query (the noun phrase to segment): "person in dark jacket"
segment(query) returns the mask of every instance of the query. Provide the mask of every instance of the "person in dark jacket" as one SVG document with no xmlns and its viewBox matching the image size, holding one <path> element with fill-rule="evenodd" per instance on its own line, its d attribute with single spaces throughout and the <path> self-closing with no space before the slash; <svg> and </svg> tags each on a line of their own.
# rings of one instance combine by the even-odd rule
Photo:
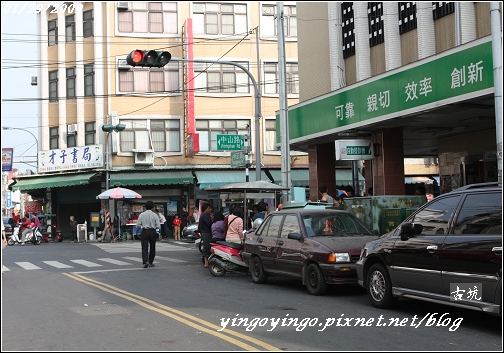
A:
<svg viewBox="0 0 504 353">
<path fill-rule="evenodd" d="M 75 219 L 74 216 L 70 216 L 70 221 L 71 237 L 71 243 L 73 243 L 77 241 L 77 227 L 78 223 Z"/>
<path fill-rule="evenodd" d="M 213 222 L 210 215 L 213 209 L 212 205 L 208 203 L 204 203 L 202 207 L 202 213 L 199 218 L 199 230 L 204 246 L 203 254 L 204 260 L 204 267 L 209 267 L 208 258 L 210 255 L 210 241 L 212 237 L 212 231 L 211 227 Z"/>
</svg>

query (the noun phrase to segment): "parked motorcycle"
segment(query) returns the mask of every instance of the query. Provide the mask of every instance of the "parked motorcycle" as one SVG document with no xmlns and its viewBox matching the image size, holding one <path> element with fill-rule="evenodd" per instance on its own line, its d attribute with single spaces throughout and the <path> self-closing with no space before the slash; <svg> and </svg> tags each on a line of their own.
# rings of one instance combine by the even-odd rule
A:
<svg viewBox="0 0 504 353">
<path fill-rule="evenodd" d="M 223 241 L 219 241 L 216 243 L 212 243 L 211 254 L 208 259 L 209 263 L 209 270 L 211 274 L 218 277 L 222 276 L 226 273 L 248 273 L 249 266 L 244 262 L 239 251 L 243 248 L 243 245 Z"/>
<path fill-rule="evenodd" d="M 57 229 L 57 228 L 56 224 L 53 224 L 52 226 L 54 238 L 54 242 L 61 242 L 63 241 L 63 237 L 61 235 L 61 230 Z"/>
<path fill-rule="evenodd" d="M 34 227 L 27 233 L 25 239 L 25 243 L 33 243 L 34 245 L 38 245 L 44 242 L 43 236 L 42 235 L 37 227 Z M 13 234 L 9 237 L 8 244 L 10 246 L 14 245 L 16 243 L 21 243 L 20 236 L 20 225 L 16 225 L 13 230 Z"/>
<path fill-rule="evenodd" d="M 195 244 L 196 248 L 201 252 L 199 253 L 203 253 L 203 243 L 201 237 L 199 233 L 195 233 L 196 241 L 195 239 Z"/>
</svg>

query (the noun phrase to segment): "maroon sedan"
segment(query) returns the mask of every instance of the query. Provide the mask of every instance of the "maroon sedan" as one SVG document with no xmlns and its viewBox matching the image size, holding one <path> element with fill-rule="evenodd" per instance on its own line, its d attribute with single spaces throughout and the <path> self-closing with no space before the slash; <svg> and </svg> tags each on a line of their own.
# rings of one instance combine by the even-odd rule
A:
<svg viewBox="0 0 504 353">
<path fill-rule="evenodd" d="M 357 218 L 350 212 L 339 210 L 321 208 L 319 209 L 289 209 L 271 213 L 256 231 L 247 234 L 242 255 L 244 261 L 249 264 L 252 280 L 256 283 L 264 283 L 269 275 L 286 275 L 300 278 L 307 288 L 310 294 L 317 295 L 324 294 L 327 288 L 327 284 L 357 284 L 357 278 L 355 264 L 358 259 L 363 245 L 372 240 L 376 239 L 377 231 L 371 231 Z"/>
</svg>

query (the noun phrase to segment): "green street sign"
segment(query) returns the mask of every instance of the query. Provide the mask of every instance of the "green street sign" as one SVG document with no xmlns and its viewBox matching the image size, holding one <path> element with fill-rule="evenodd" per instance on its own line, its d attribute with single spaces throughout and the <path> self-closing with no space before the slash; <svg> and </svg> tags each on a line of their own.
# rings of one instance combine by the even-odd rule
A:
<svg viewBox="0 0 504 353">
<path fill-rule="evenodd" d="M 244 139 L 242 135 L 217 135 L 217 149 L 220 150 L 241 150 L 244 145 Z"/>
<path fill-rule="evenodd" d="M 244 167 L 245 165 L 245 152 L 243 151 L 237 151 L 235 152 L 231 152 L 231 167 Z"/>
</svg>

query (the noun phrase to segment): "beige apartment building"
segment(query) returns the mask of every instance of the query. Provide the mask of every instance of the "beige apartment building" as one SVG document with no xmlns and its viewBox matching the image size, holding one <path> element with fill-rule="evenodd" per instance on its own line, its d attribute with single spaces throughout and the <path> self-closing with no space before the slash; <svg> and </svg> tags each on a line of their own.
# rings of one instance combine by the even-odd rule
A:
<svg viewBox="0 0 504 353">
<path fill-rule="evenodd" d="M 249 181 L 256 180 L 256 173 L 261 172 L 261 179 L 269 180 L 264 171 L 269 169 L 276 183 L 280 183 L 280 152 L 275 145 L 275 113 L 279 108 L 279 86 L 276 2 L 238 2 L 57 2 L 37 15 L 40 38 L 39 53 L 41 64 L 38 79 L 41 101 L 39 115 L 39 175 L 19 180 L 14 188 L 27 192 L 43 203 L 44 211 L 57 214 L 57 220 L 67 220 L 70 214 L 78 215 L 78 222 L 89 221 L 89 214 L 105 206 L 95 197 L 106 188 L 106 176 L 110 176 L 110 187 L 121 186 L 132 189 L 142 194 L 144 199 L 118 203 L 117 208 L 124 221 L 130 217 L 134 206 L 151 198 L 167 217 L 181 212 L 183 205 L 189 209 L 203 199 L 219 204 L 217 195 L 203 189 L 246 180 L 246 168 L 231 166 L 231 150 L 218 149 L 217 135 L 248 135 L 245 144 L 250 145 L 249 164 Z M 285 49 L 288 105 L 298 103 L 297 44 L 297 23 L 295 2 L 284 2 Z M 135 49 L 168 51 L 173 59 L 162 68 L 132 67 L 126 63 L 127 55 Z M 255 87 L 246 72 L 234 65 L 194 62 L 192 73 L 188 63 L 176 59 L 188 59 L 192 50 L 192 59 L 203 61 L 233 61 L 245 67 L 257 82 Z M 307 154 L 293 152 L 292 162 L 307 169 Z M 126 125 L 123 131 L 102 132 L 103 124 Z M 260 115 L 256 120 L 256 89 L 259 93 Z M 258 154 L 263 171 L 255 168 Z M 191 87 L 187 78 L 194 77 Z M 199 151 L 195 142 L 199 136 Z"/>
</svg>

